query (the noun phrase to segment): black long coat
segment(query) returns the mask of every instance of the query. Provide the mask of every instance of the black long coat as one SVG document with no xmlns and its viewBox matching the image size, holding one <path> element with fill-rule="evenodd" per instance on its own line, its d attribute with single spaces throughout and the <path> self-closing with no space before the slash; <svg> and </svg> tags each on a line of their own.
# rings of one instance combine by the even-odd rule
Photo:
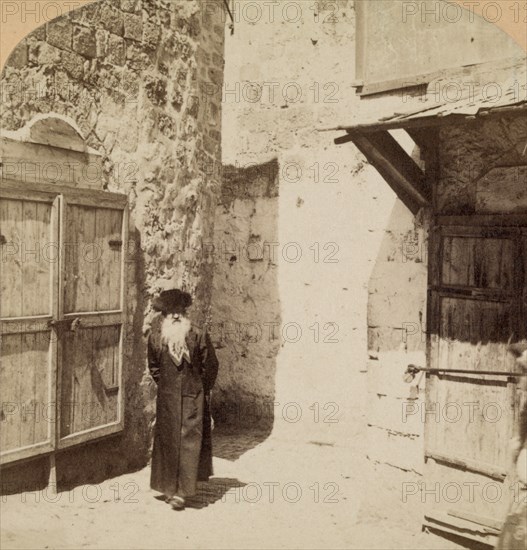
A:
<svg viewBox="0 0 527 550">
<path fill-rule="evenodd" d="M 157 401 L 157 408 L 151 471 L 151 488 L 166 495 L 193 496 L 196 492 L 196 482 L 208 479 L 212 472 L 212 451 L 210 401 L 210 392 L 216 379 L 218 368 L 218 362 L 209 335 L 205 332 L 192 327 L 186 339 L 190 357 L 190 364 L 185 358 L 178 368 L 169 354 L 167 345 L 161 341 L 161 326 L 164 316 L 158 315 L 153 320 L 148 342 L 148 364 L 151 375 L 158 386 Z"/>
</svg>

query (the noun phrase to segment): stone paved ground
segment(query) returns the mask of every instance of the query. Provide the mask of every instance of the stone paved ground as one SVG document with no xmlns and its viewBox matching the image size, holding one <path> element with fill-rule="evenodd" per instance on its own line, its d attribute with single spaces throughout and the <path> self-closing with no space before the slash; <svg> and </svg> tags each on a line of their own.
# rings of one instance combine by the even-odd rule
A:
<svg viewBox="0 0 527 550">
<path fill-rule="evenodd" d="M 149 490 L 149 468 L 106 481 L 99 486 L 82 486 L 56 496 L 45 493 L 7 496 L 1 500 L 1 549 L 53 548 L 148 549 L 183 548 L 240 548 L 425 549 L 452 549 L 460 547 L 447 540 L 420 531 L 420 506 L 402 504 L 399 494 L 400 481 L 408 478 L 392 468 L 373 465 L 345 446 L 301 444 L 271 438 L 261 441 L 266 434 L 252 433 L 239 434 L 217 433 L 215 437 L 215 475 L 210 482 L 201 484 L 199 494 L 182 513 L 174 511 Z"/>
</svg>

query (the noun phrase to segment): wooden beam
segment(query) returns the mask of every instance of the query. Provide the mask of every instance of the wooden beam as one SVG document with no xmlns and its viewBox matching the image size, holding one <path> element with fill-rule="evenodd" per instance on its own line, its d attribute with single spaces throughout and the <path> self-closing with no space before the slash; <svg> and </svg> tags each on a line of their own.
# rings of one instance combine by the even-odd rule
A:
<svg viewBox="0 0 527 550">
<path fill-rule="evenodd" d="M 334 139 L 334 143 L 337 145 L 339 145 L 347 143 L 354 140 L 354 138 L 352 135 L 348 134 L 339 137 Z"/>
<path fill-rule="evenodd" d="M 394 91 L 428 85 L 432 81 L 439 77 L 442 73 L 442 71 L 437 71 L 420 75 L 403 77 L 381 81 L 368 83 L 364 84 L 361 91 L 356 95 L 363 96 L 374 95 L 389 91 Z"/>
<path fill-rule="evenodd" d="M 419 199 L 425 204 L 430 202 L 431 194 L 426 182 L 425 175 L 422 169 L 418 165 L 389 132 L 384 131 L 375 133 L 369 136 L 369 140 L 404 178 L 416 192 Z"/>
<path fill-rule="evenodd" d="M 415 216 L 421 207 L 427 205 L 427 200 L 415 190 L 412 184 L 405 177 L 383 154 L 370 140 L 370 137 L 360 136 L 357 136 L 352 139 L 356 146 L 363 154 L 370 163 L 380 174 L 386 181 L 401 200 Z"/>
<path fill-rule="evenodd" d="M 412 139 L 416 144 L 422 151 L 433 146 L 436 139 L 437 135 L 434 129 L 422 128 L 409 128 L 405 130 Z"/>
</svg>

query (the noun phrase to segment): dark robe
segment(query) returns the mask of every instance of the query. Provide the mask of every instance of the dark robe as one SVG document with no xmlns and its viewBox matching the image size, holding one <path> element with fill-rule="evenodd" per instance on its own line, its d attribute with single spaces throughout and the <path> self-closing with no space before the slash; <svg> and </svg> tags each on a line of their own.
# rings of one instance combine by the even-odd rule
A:
<svg viewBox="0 0 527 550">
<path fill-rule="evenodd" d="M 210 392 L 216 379 L 218 368 L 218 362 L 209 335 L 205 332 L 192 327 L 186 338 L 190 359 L 190 363 L 184 358 L 178 367 L 168 352 L 168 347 L 161 339 L 161 327 L 164 317 L 158 314 L 153 320 L 148 342 L 148 364 L 151 375 L 158 386 L 156 420 L 151 470 L 151 488 L 167 495 L 191 496 L 196 494 L 196 481 L 206 481 L 212 473 L 212 449 L 210 403 Z"/>
</svg>

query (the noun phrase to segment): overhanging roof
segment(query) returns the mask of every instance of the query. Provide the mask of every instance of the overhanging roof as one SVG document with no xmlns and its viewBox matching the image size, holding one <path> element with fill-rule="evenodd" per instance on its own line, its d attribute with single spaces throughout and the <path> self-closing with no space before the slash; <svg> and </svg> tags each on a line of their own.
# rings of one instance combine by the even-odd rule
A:
<svg viewBox="0 0 527 550">
<path fill-rule="evenodd" d="M 326 130 L 341 130 L 347 133 L 333 140 L 337 145 L 352 141 L 393 189 L 399 197 L 414 214 L 423 206 L 430 204 L 431 191 L 428 187 L 424 172 L 390 134 L 388 130 L 401 129 L 407 130 L 418 146 L 425 148 L 432 135 L 428 128 L 449 124 L 466 123 L 491 114 L 527 113 L 527 58 L 523 57 L 504 61 L 486 63 L 476 67 L 464 67 L 453 73 L 437 78 L 429 83 L 423 96 L 409 100 L 405 109 L 400 97 L 396 98 L 397 109 L 393 110 L 393 97 L 370 98 L 364 101 L 364 108 L 355 120 Z M 459 92 L 456 96 L 451 100 L 452 87 Z M 382 116 L 378 116 L 391 107 L 392 111 Z"/>
<path fill-rule="evenodd" d="M 489 62 L 475 66 L 468 66 L 452 71 L 445 71 L 445 75 L 431 80 L 426 86 L 426 90 L 412 94 L 403 90 L 399 91 L 396 96 L 373 97 L 361 100 L 358 112 L 350 121 L 322 130 L 371 131 L 423 126 L 432 126 L 450 122 L 454 123 L 495 112 L 516 111 L 527 108 L 527 56 L 499 61 Z"/>
</svg>

